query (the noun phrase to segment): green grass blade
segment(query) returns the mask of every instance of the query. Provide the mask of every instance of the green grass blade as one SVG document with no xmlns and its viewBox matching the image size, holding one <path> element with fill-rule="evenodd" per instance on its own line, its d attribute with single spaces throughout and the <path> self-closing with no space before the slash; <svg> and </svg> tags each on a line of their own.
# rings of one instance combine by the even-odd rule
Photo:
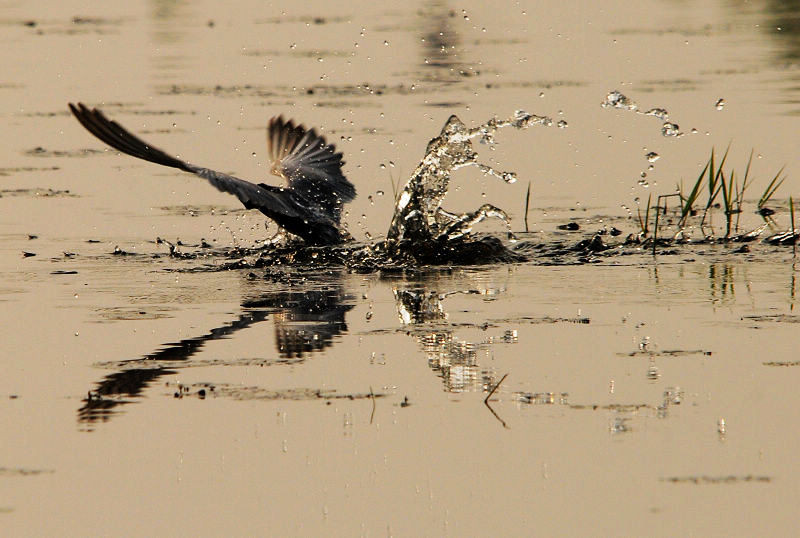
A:
<svg viewBox="0 0 800 538">
<path fill-rule="evenodd" d="M 767 186 L 764 191 L 758 203 L 758 208 L 760 209 L 768 202 L 783 183 L 787 177 L 779 178 L 785 168 L 785 166 L 780 169 Z"/>
<path fill-rule="evenodd" d="M 699 196 L 700 191 L 705 178 L 706 173 L 711 163 L 709 160 L 699 175 L 690 193 L 685 199 L 682 197 L 683 204 L 681 210 L 681 218 L 679 224 L 682 227 L 690 214 L 693 206 Z"/>
</svg>

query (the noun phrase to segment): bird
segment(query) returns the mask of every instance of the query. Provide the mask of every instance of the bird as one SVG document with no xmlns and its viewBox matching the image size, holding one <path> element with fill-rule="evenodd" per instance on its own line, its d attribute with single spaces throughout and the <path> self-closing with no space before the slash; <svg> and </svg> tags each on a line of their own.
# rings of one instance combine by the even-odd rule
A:
<svg viewBox="0 0 800 538">
<path fill-rule="evenodd" d="M 90 108 L 80 102 L 68 104 L 70 111 L 91 134 L 118 151 L 140 159 L 192 173 L 207 180 L 217 190 L 235 195 L 245 208 L 258 210 L 287 232 L 302 239 L 307 245 L 316 246 L 337 245 L 352 238 L 341 225 L 342 206 L 356 198 L 356 188 L 342 173 L 343 153 L 336 153 L 336 148 L 315 131 L 278 116 L 271 118 L 267 127 L 267 143 L 271 174 L 283 178 L 286 184 L 280 186 L 255 183 L 181 160 L 146 142 L 109 118 L 99 108 Z"/>
</svg>

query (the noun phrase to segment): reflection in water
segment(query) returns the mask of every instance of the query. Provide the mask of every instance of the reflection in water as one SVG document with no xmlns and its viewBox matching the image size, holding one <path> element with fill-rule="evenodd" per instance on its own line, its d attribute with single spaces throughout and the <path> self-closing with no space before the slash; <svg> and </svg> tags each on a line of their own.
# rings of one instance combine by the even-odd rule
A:
<svg viewBox="0 0 800 538">
<path fill-rule="evenodd" d="M 452 324 L 446 322 L 448 315 L 441 302 L 449 296 L 457 294 L 477 294 L 486 295 L 498 293 L 496 289 L 479 290 L 471 289 L 442 293 L 430 290 L 418 283 L 407 283 L 407 289 L 393 288 L 400 322 L 407 326 L 418 326 L 411 333 L 420 345 L 427 357 L 428 365 L 443 381 L 445 390 L 449 392 L 459 392 L 483 390 L 496 385 L 495 373 L 481 368 L 479 361 L 479 352 L 496 343 L 517 343 L 516 331 L 509 330 L 500 338 L 491 337 L 483 342 L 477 343 L 461 340 L 453 334 Z"/>
<path fill-rule="evenodd" d="M 333 344 L 334 337 L 347 331 L 347 325 L 345 321 L 345 313 L 353 308 L 353 304 L 341 304 L 346 297 L 340 286 L 332 289 L 298 291 L 292 290 L 281 292 L 266 298 L 261 298 L 243 303 L 245 308 L 268 308 L 275 312 L 273 316 L 277 349 L 282 358 L 301 358 L 306 354 L 323 350 Z"/>
<path fill-rule="evenodd" d="M 790 95 L 786 102 L 796 106 L 800 101 L 798 94 L 799 87 L 797 83 L 800 78 L 797 68 L 800 61 L 800 0 L 772 0 L 767 2 L 765 8 L 771 15 L 770 20 L 762 26 L 767 35 L 778 45 L 775 59 L 776 67 L 789 73 L 790 83 L 784 87 Z M 792 113 L 796 114 L 800 111 L 795 108 Z"/>
<path fill-rule="evenodd" d="M 734 266 L 728 263 L 713 263 L 709 265 L 708 271 L 709 291 L 711 301 L 714 305 L 718 303 L 725 304 L 735 300 L 734 271 Z"/>
<path fill-rule="evenodd" d="M 104 377 L 87 396 L 78 412 L 79 423 L 90 424 L 108 420 L 118 412 L 117 407 L 135 401 L 151 383 L 163 376 L 175 374 L 179 369 L 194 366 L 266 364 L 295 364 L 302 361 L 310 353 L 321 351 L 332 345 L 336 336 L 347 331 L 345 315 L 353 306 L 344 302 L 350 299 L 339 280 L 326 276 L 327 285 L 299 290 L 282 290 L 265 294 L 257 298 L 243 301 L 242 305 L 246 310 L 233 322 L 211 330 L 207 334 L 167 344 L 159 350 L 142 358 L 111 362 L 102 366 L 119 370 Z M 273 317 L 279 358 L 243 359 L 239 361 L 189 361 L 210 341 L 229 338 L 236 332 L 266 320 L 271 313 Z"/>
<path fill-rule="evenodd" d="M 151 21 L 152 25 L 151 36 L 152 41 L 156 48 L 151 57 L 157 78 L 170 80 L 180 75 L 189 68 L 189 60 L 186 55 L 177 51 L 186 34 L 186 28 L 190 25 L 191 14 L 188 8 L 190 4 L 185 0 L 151 0 Z"/>
<path fill-rule="evenodd" d="M 421 25 L 423 34 L 421 40 L 423 47 L 421 51 L 423 55 L 422 66 L 419 76 L 424 81 L 444 83 L 456 83 L 461 81 L 466 77 L 477 75 L 471 64 L 462 61 L 463 50 L 460 44 L 460 37 L 456 29 L 456 22 L 463 22 L 456 18 L 456 13 L 448 7 L 445 1 L 435 1 L 427 4 L 418 12 L 418 19 Z"/>
<path fill-rule="evenodd" d="M 758 28 L 765 38 L 771 40 L 772 56 L 771 62 L 774 69 L 782 72 L 787 79 L 788 84 L 782 84 L 784 91 L 790 94 L 787 100 L 787 104 L 796 105 L 800 100 L 797 95 L 800 88 L 796 83 L 800 78 L 797 69 L 797 65 L 800 60 L 800 0 L 768 0 L 764 2 L 748 2 L 739 0 L 722 3 L 729 9 L 730 16 L 735 19 L 742 18 L 744 23 L 749 27 Z M 762 70 L 763 64 L 759 58 L 752 66 L 757 70 Z M 799 110 L 795 109 L 792 113 L 797 114 Z"/>
<path fill-rule="evenodd" d="M 762 25 L 767 34 L 780 44 L 779 61 L 792 63 L 800 61 L 800 0 L 771 0 L 766 3 L 765 10 L 772 16 L 768 24 Z"/>
<path fill-rule="evenodd" d="M 156 44 L 161 45 L 180 42 L 185 33 L 185 21 L 187 17 L 186 6 L 189 4 L 184 0 L 152 0 L 151 4 L 152 18 L 154 25 L 152 36 L 153 40 Z"/>
</svg>

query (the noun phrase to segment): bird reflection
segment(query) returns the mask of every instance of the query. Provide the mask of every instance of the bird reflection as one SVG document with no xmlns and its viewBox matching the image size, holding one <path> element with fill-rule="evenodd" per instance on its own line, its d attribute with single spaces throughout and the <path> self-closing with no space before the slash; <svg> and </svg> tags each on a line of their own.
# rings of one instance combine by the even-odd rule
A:
<svg viewBox="0 0 800 538">
<path fill-rule="evenodd" d="M 152 383 L 162 377 L 175 374 L 182 368 L 200 365 L 191 359 L 201 351 L 207 342 L 229 338 L 235 333 L 265 320 L 272 315 L 276 338 L 278 359 L 243 360 L 242 365 L 251 363 L 294 364 L 301 362 L 310 354 L 321 351 L 334 344 L 336 336 L 347 331 L 345 315 L 353 306 L 339 279 L 332 280 L 326 275 L 326 282 L 307 282 L 302 289 L 282 289 L 242 301 L 243 312 L 231 323 L 212 329 L 206 334 L 166 344 L 161 349 L 140 358 L 120 361 L 112 364 L 117 371 L 106 376 L 89 392 L 78 412 L 78 421 L 90 430 L 94 423 L 107 421 L 119 412 L 119 406 L 137 401 Z M 211 366 L 220 363 L 210 362 L 201 365 Z M 239 364 L 235 361 L 226 364 Z"/>
<path fill-rule="evenodd" d="M 320 351 L 333 344 L 334 337 L 347 331 L 345 313 L 353 308 L 353 304 L 341 304 L 345 296 L 340 286 L 334 289 L 307 290 L 300 292 L 293 290 L 282 292 L 269 297 L 244 302 L 243 306 L 250 308 L 271 308 L 274 312 L 273 318 L 278 355 L 285 358 L 301 358 L 308 353 Z"/>
</svg>

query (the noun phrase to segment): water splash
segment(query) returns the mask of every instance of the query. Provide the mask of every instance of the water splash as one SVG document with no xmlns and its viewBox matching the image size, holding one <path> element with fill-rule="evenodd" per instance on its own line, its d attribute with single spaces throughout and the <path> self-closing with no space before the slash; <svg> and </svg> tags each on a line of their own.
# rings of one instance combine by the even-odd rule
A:
<svg viewBox="0 0 800 538">
<path fill-rule="evenodd" d="M 667 110 L 663 108 L 656 107 L 648 110 L 643 114 L 648 115 L 654 116 L 664 121 L 667 121 L 669 117 L 669 114 Z"/>
<path fill-rule="evenodd" d="M 643 115 L 653 116 L 662 120 L 661 134 L 665 137 L 682 137 L 684 133 L 680 131 L 679 127 L 676 123 L 670 122 L 668 112 L 666 109 L 658 107 L 649 109 L 645 112 L 641 111 L 635 102 L 617 90 L 608 93 L 601 106 L 605 108 L 616 108 L 631 111 Z"/>
<path fill-rule="evenodd" d="M 602 107 L 606 108 L 610 107 L 634 111 L 638 109 L 638 105 L 626 96 L 617 90 L 616 90 L 609 93 L 601 104 Z"/>
<path fill-rule="evenodd" d="M 679 137 L 683 135 L 683 134 L 680 130 L 678 125 L 674 123 L 669 122 L 665 122 L 662 126 L 662 135 L 666 137 Z"/>
<path fill-rule="evenodd" d="M 471 140 L 476 137 L 483 143 L 491 145 L 495 143 L 494 136 L 497 130 L 510 126 L 521 129 L 534 125 L 552 126 L 552 118 L 530 114 L 520 110 L 507 120 L 492 119 L 477 127 L 469 128 L 456 116 L 452 115 L 445 124 L 439 136 L 429 142 L 425 155 L 398 197 L 393 218 L 387 234 L 387 240 L 397 246 L 410 240 L 418 246 L 452 241 L 466 237 L 477 223 L 489 217 L 497 218 L 505 223 L 509 233 L 509 238 L 513 238 L 507 214 L 500 208 L 487 204 L 470 213 L 456 214 L 445 210 L 441 206 L 448 189 L 451 174 L 457 169 L 468 166 L 475 166 L 485 174 L 497 177 L 508 183 L 514 183 L 517 178 L 513 172 L 498 171 L 487 165 L 478 162 Z"/>
</svg>

